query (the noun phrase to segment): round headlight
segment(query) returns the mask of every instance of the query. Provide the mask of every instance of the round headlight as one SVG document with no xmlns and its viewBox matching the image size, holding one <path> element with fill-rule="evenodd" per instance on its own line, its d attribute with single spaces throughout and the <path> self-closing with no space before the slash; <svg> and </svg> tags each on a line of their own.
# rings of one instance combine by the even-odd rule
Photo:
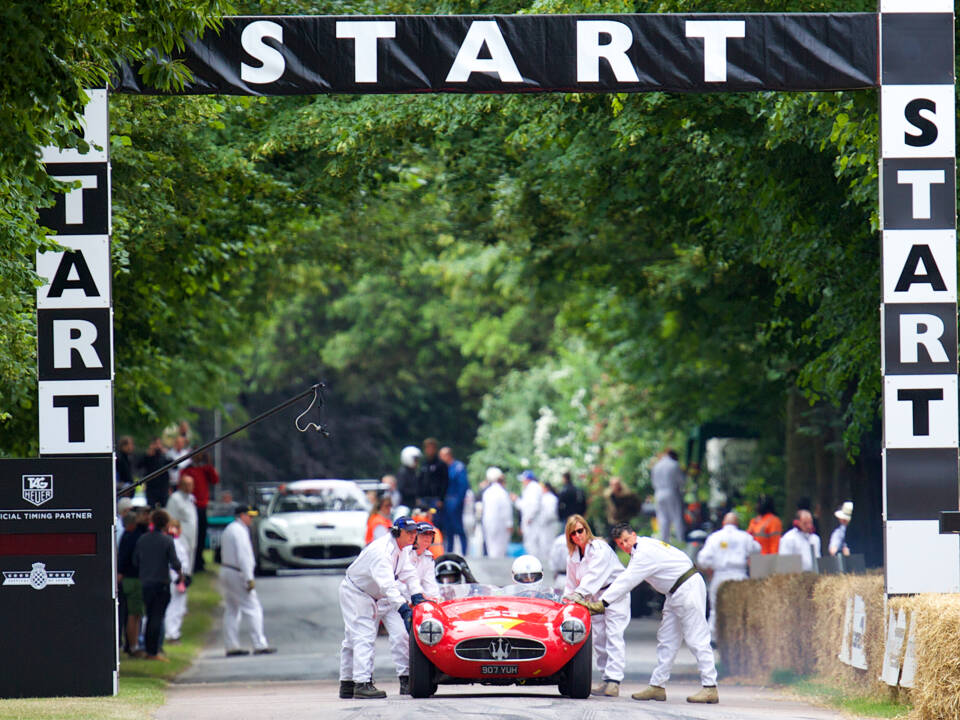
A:
<svg viewBox="0 0 960 720">
<path fill-rule="evenodd" d="M 563 621 L 560 627 L 560 633 L 563 640 L 570 644 L 576 644 L 584 640 L 586 632 L 585 626 L 583 622 L 576 618 L 571 618 Z"/>
<path fill-rule="evenodd" d="M 420 641 L 425 645 L 432 646 L 436 644 L 442 639 L 444 632 L 444 628 L 440 622 L 431 618 L 422 621 L 417 628 L 417 635 Z"/>
</svg>

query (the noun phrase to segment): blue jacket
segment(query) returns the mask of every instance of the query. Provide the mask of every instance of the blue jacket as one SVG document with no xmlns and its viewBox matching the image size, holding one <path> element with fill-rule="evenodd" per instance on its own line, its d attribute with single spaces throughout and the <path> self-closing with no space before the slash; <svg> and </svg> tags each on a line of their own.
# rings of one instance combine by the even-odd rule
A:
<svg viewBox="0 0 960 720">
<path fill-rule="evenodd" d="M 464 464 L 459 460 L 455 460 L 448 468 L 449 477 L 449 481 L 446 495 L 444 501 L 444 506 L 447 511 L 455 511 L 462 508 L 469 485 L 466 468 Z"/>
</svg>

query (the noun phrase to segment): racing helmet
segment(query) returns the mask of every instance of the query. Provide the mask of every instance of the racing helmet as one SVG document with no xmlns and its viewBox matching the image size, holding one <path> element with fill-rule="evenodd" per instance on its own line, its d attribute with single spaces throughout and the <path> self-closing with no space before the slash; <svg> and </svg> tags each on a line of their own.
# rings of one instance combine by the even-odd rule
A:
<svg viewBox="0 0 960 720">
<path fill-rule="evenodd" d="M 533 590 L 539 590 L 542 584 L 543 578 L 543 568 L 539 559 L 531 555 L 520 555 L 514 562 L 511 569 L 513 579 L 515 583 L 524 585 Z"/>
<path fill-rule="evenodd" d="M 436 564 L 435 571 L 436 580 L 440 584 L 458 584 L 462 581 L 463 575 L 463 569 L 460 563 L 453 559 L 445 559 Z"/>
<path fill-rule="evenodd" d="M 405 446 L 401 452 L 401 464 L 406 467 L 410 468 L 414 468 L 422 454 L 419 448 L 415 446 Z"/>
</svg>

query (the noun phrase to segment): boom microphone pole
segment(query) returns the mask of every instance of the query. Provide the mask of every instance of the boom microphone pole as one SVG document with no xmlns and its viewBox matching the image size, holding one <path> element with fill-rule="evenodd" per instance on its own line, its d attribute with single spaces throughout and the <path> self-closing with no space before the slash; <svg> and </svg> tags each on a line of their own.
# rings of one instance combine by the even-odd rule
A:
<svg viewBox="0 0 960 720">
<path fill-rule="evenodd" d="M 325 388 L 324 383 L 316 383 L 306 390 L 264 412 L 240 426 L 206 443 L 150 473 L 139 481 L 131 485 L 117 493 L 118 497 L 126 495 L 132 495 L 136 488 L 168 471 L 174 467 L 235 434 L 267 418 L 288 407 L 302 398 L 313 392 L 313 400 L 306 410 L 297 417 L 295 424 L 298 431 L 303 432 L 314 429 L 328 439 L 331 435 L 325 425 L 309 422 L 302 429 L 298 421 L 317 404 L 318 409 L 323 406 L 321 390 Z"/>
</svg>

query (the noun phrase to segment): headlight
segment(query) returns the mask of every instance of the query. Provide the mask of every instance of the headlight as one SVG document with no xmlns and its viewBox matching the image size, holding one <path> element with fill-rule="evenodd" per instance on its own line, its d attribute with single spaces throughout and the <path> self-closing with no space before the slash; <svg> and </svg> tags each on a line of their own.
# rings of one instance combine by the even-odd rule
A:
<svg viewBox="0 0 960 720">
<path fill-rule="evenodd" d="M 417 628 L 417 635 L 420 641 L 425 645 L 432 646 L 438 643 L 442 638 L 444 633 L 444 629 L 441 623 L 436 620 L 428 618 L 422 621 Z"/>
<path fill-rule="evenodd" d="M 563 640 L 570 644 L 576 644 L 580 642 L 584 639 L 586 633 L 585 624 L 580 620 L 575 618 L 571 618 L 563 621 L 560 627 L 560 633 Z"/>
<path fill-rule="evenodd" d="M 272 529 L 267 529 L 264 534 L 266 538 L 276 541 L 285 542 L 287 541 L 287 538 L 278 532 Z"/>
</svg>

